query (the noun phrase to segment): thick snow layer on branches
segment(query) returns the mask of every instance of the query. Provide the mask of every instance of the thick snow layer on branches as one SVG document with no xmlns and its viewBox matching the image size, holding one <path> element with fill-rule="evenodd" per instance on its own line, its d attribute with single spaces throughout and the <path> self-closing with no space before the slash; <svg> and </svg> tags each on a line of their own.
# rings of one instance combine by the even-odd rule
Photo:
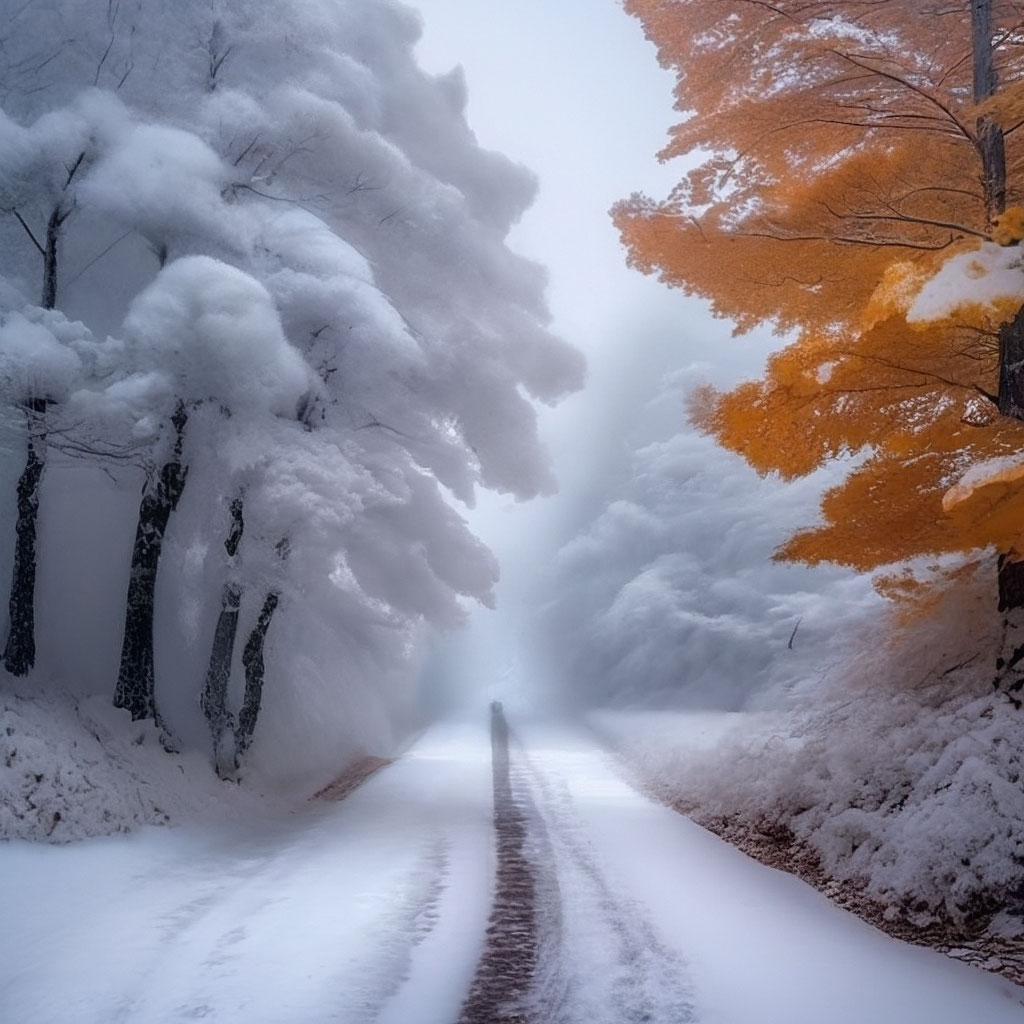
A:
<svg viewBox="0 0 1024 1024">
<path fill-rule="evenodd" d="M 431 77 L 415 63 L 418 16 L 392 0 L 288 0 L 271 10 L 259 2 L 94 5 L 38 0 L 14 10 L 4 27 L 0 93 L 0 391 L 10 435 L 0 453 L 0 506 L 8 542 L 0 545 L 0 579 L 11 579 L 16 516 L 15 486 L 33 444 L 38 490 L 35 675 L 84 695 L 110 699 L 119 676 L 129 580 L 136 580 L 134 606 L 153 618 L 129 634 L 153 640 L 154 688 L 144 701 L 181 742 L 208 749 L 211 729 L 198 707 L 208 680 L 223 678 L 221 719 L 232 729 L 259 704 L 245 772 L 289 786 L 333 774 L 358 745 L 385 747 L 417 718 L 415 675 L 431 632 L 461 623 L 467 601 L 491 602 L 498 566 L 458 512 L 483 486 L 526 498 L 554 489 L 552 471 L 538 435 L 536 402 L 553 403 L 582 384 L 582 356 L 550 332 L 543 270 L 508 249 L 505 235 L 534 197 L 535 177 L 509 159 L 481 148 L 465 120 L 466 89 L 460 72 Z"/>
<path fill-rule="evenodd" d="M 997 307 L 1008 302 L 1017 308 L 1024 299 L 1024 268 L 1020 250 L 1016 247 L 1003 247 L 990 242 L 983 242 L 978 248 L 958 253 L 943 264 L 939 271 L 923 284 L 907 311 L 907 321 L 911 323 L 943 319 L 950 316 L 960 308 L 970 306 Z"/>
<path fill-rule="evenodd" d="M 80 351 L 91 342 L 91 333 L 80 323 L 68 321 L 60 312 L 25 306 L 20 309 L 0 310 L 0 388 L 6 400 L 15 405 L 36 395 L 55 402 L 65 399 L 78 381 L 83 370 Z"/>
<path fill-rule="evenodd" d="M 257 280 L 242 271 L 209 257 L 197 256 L 178 259 L 162 269 L 153 283 L 134 300 L 123 325 L 135 362 L 141 370 L 167 374 L 170 394 L 194 402 L 209 400 L 224 403 L 234 415 L 259 415 L 262 411 L 294 417 L 300 399 L 311 386 L 310 373 L 298 351 L 286 340 L 271 296 Z"/>
<path fill-rule="evenodd" d="M 1010 483 L 1024 476 L 1024 467 L 1018 455 L 1012 455 L 982 461 L 969 467 L 958 480 L 943 496 L 943 508 L 947 511 L 969 498 L 983 487 L 998 483 Z"/>
</svg>

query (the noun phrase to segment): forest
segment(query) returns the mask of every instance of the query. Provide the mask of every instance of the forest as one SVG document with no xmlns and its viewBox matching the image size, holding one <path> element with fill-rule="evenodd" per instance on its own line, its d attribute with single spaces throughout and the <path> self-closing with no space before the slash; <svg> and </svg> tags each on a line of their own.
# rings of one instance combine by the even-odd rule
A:
<svg viewBox="0 0 1024 1024">
<path fill-rule="evenodd" d="M 530 746 L 536 719 L 567 720 L 603 749 L 588 769 L 599 779 L 613 762 L 635 790 L 771 866 L 784 868 L 882 931 L 1024 982 L 1024 257 L 1024 4 L 1009 0 L 621 0 L 611 32 L 645 38 L 643 57 L 673 96 L 659 152 L 622 155 L 632 193 L 609 168 L 630 109 L 577 84 L 541 110 L 526 69 L 511 89 L 489 26 L 466 32 L 502 96 L 474 106 L 474 78 L 460 67 L 428 71 L 434 0 L 420 13 L 398 0 L 183 0 L 173 5 L 0 0 L 0 504 L 0 855 L 172 824 L 186 837 L 298 813 L 327 793 L 390 794 L 383 821 L 414 791 L 409 872 L 389 913 L 419 942 L 466 853 L 459 799 L 494 828 L 495 906 L 506 845 L 525 844 L 530 871 L 563 857 L 610 907 L 555 793 L 587 794 L 585 772 L 551 768 L 552 745 Z M 477 716 L 505 746 L 468 756 L 463 778 L 443 732 L 458 713 Z M 537 173 L 485 141 L 520 116 L 548 162 Z M 494 809 L 477 802 L 480 765 L 494 756 Z M 567 12 L 524 13 L 557 39 Z M 607 60 L 599 34 L 566 68 Z M 353 842 L 377 827 L 356 799 Z M 605 150 L 584 148 L 609 120 Z M 591 170 L 603 205 L 588 207 Z M 620 277 L 593 274 L 604 258 Z"/>
<path fill-rule="evenodd" d="M 470 507 L 480 487 L 528 498 L 553 487 L 531 401 L 552 402 L 581 384 L 583 357 L 548 330 L 541 269 L 507 250 L 503 236 L 534 194 L 530 173 L 477 145 L 462 116 L 466 91 L 458 73 L 435 79 L 417 69 L 412 53 L 418 23 L 410 11 L 388 4 L 292 4 L 283 45 L 275 17 L 257 4 L 190 4 L 159 12 L 141 4 L 71 5 L 29 3 L 5 26 L 0 161 L 4 311 L 0 337 L 4 403 L 5 519 L 11 526 L 1 574 L 11 580 L 4 664 L 11 677 L 53 678 L 76 693 L 106 693 L 135 720 L 154 720 L 170 744 L 211 745 L 220 775 L 236 773 L 265 714 L 268 773 L 328 771 L 345 745 L 373 744 L 416 716 L 410 692 L 419 652 L 432 634 L 461 620 L 463 600 L 490 602 L 498 568 L 449 500 Z"/>
</svg>

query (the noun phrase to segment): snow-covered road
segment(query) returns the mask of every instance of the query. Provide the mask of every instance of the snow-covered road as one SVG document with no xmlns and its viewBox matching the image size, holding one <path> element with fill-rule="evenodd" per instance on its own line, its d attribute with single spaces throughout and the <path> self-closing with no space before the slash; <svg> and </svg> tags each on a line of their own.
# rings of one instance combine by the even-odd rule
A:
<svg viewBox="0 0 1024 1024">
<path fill-rule="evenodd" d="M 57 848 L 16 842 L 0 849 L 0 1019 L 3 1024 L 162 1024 L 208 1019 L 224 1024 L 312 1024 L 319 1022 L 451 1022 L 457 1015 L 476 963 L 487 918 L 493 873 L 490 749 L 484 726 L 437 727 L 401 760 L 341 802 L 251 829 L 157 829 Z"/>
<path fill-rule="evenodd" d="M 343 802 L 260 826 L 161 830 L 55 848 L 14 842 L 0 849 L 0 1021 L 21 1024 L 167 1024 L 207 1018 L 225 1024 L 360 1024 L 452 1024 L 457 1021 L 486 942 L 496 862 L 492 817 L 491 753 L 486 721 L 440 725 Z M 510 746 L 510 788 L 525 825 L 524 854 L 531 866 L 535 908 L 528 994 L 515 1019 L 586 1024 L 918 1024 L 1024 1024 L 1021 990 L 944 957 L 897 943 L 851 917 L 790 876 L 760 866 L 672 812 L 641 797 L 622 780 L 613 760 L 580 731 L 527 725 L 514 729 Z"/>
</svg>

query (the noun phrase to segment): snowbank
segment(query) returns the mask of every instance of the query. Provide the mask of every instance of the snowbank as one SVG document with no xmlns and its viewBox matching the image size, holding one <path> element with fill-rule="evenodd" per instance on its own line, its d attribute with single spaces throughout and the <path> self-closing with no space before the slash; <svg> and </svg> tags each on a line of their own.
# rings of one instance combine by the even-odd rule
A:
<svg viewBox="0 0 1024 1024">
<path fill-rule="evenodd" d="M 27 698 L 0 693 L 0 838 L 66 842 L 92 836 L 128 832 L 145 825 L 161 825 L 196 819 L 245 820 L 257 813 L 282 812 L 308 793 L 266 795 L 249 788 L 218 780 L 204 755 L 193 750 L 169 755 L 162 746 L 158 732 L 151 722 L 131 722 L 128 713 L 113 708 L 105 697 L 78 698 L 52 692 Z"/>
<path fill-rule="evenodd" d="M 621 753 L 649 789 L 701 822 L 731 838 L 753 833 L 780 846 L 779 866 L 799 870 L 835 894 L 855 892 L 891 925 L 919 932 L 929 929 L 953 940 L 992 936 L 1024 938 L 1024 798 L 1021 793 L 1024 734 L 1022 713 L 990 685 L 999 622 L 987 572 L 946 600 L 933 621 L 909 627 L 896 644 L 866 636 L 859 656 L 829 678 L 809 686 L 784 709 L 757 713 L 703 714 L 604 711 L 592 714 L 592 726 Z"/>
</svg>

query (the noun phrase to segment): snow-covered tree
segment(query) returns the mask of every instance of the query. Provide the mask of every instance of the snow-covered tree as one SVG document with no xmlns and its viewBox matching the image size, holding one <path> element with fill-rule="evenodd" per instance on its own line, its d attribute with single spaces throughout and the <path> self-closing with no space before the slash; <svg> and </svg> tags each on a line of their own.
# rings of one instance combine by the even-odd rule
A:
<svg viewBox="0 0 1024 1024">
<path fill-rule="evenodd" d="M 76 213 L 58 305 L 98 337 L 91 369 L 67 400 L 82 423 L 142 447 L 139 469 L 115 469 L 117 522 L 124 526 L 137 484 L 144 485 L 135 536 L 102 541 L 127 574 L 128 601 L 119 674 L 111 666 L 112 640 L 96 645 L 88 676 L 118 675 L 117 700 L 137 717 L 159 714 L 168 729 L 195 738 L 200 693 L 224 774 L 251 743 L 260 706 L 274 711 L 261 762 L 270 771 L 292 756 L 292 770 L 321 763 L 361 727 L 385 735 L 409 696 L 395 685 L 408 675 L 424 628 L 456 624 L 464 597 L 489 602 L 497 567 L 450 502 L 472 503 L 479 485 L 528 498 L 554 485 L 538 439 L 533 401 L 553 402 L 582 381 L 582 358 L 548 331 L 543 271 L 506 248 L 507 230 L 531 200 L 536 185 L 529 172 L 479 147 L 466 123 L 462 73 L 431 78 L 414 63 L 418 17 L 391 1 L 289 2 L 271 12 L 257 3 L 186 2 L 167 9 L 130 1 L 102 8 L 41 0 L 9 10 L 0 57 L 0 97 L 9 124 L 28 127 L 65 108 L 102 110 L 94 156 L 76 174 Z M 20 283 L 26 263 L 24 228 L 10 216 L 0 224 L 5 273 Z M 80 476 L 53 480 L 54 518 L 81 497 Z M 107 633 L 124 614 L 124 577 L 100 598 Z M 98 535 L 108 524 L 85 509 Z"/>
<path fill-rule="evenodd" d="M 689 389 L 705 375 L 693 367 L 671 373 L 653 396 L 644 395 L 631 414 L 630 428 L 622 440 L 629 461 L 604 473 L 606 493 L 595 514 L 564 543 L 535 592 L 538 607 L 531 627 L 551 686 L 569 705 L 698 708 L 731 711 L 779 699 L 791 687 L 818 674 L 838 657 L 853 626 L 883 604 L 866 577 L 833 568 L 773 564 L 770 554 L 793 524 L 813 508 L 828 476 L 823 473 L 789 485 L 756 476 L 738 457 L 716 452 L 713 441 L 690 430 L 676 430 L 674 421 Z"/>
</svg>

